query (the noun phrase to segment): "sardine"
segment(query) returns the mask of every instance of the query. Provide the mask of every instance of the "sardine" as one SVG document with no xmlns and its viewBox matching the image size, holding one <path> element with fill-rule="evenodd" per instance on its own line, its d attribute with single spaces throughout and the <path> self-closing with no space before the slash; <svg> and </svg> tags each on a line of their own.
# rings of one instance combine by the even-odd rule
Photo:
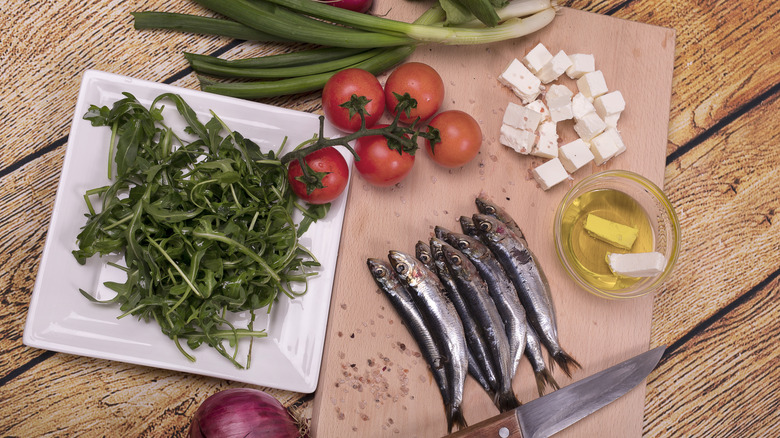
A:
<svg viewBox="0 0 780 438">
<path fill-rule="evenodd" d="M 500 314 L 488 291 L 488 287 L 468 258 L 449 244 L 441 243 L 447 265 L 456 281 L 460 295 L 464 298 L 475 318 L 479 322 L 492 355 L 496 361 L 500 384 L 494 402 L 501 412 L 512 409 L 520 405 L 512 389 L 512 360 L 509 343 Z"/>
<path fill-rule="evenodd" d="M 559 389 L 560 387 L 547 366 L 544 357 L 540 340 L 537 334 L 526 320 L 527 325 L 525 354 L 531 365 L 535 378 L 538 392 L 540 396 L 544 395 L 546 386 L 550 386 L 555 390 Z"/>
<path fill-rule="evenodd" d="M 468 307 L 457 289 L 455 281 L 446 265 L 444 253 L 442 249 L 443 241 L 434 237 L 430 241 L 429 249 L 431 253 L 435 271 L 444 287 L 448 297 L 455 307 L 463 323 L 469 355 L 469 371 L 478 383 L 493 397 L 499 386 L 497 373 L 495 369 L 495 365 L 488 346 L 483 334 L 471 311 Z"/>
<path fill-rule="evenodd" d="M 390 262 L 401 281 L 406 285 L 421 314 L 424 316 L 435 339 L 440 341 L 439 345 L 442 353 L 447 374 L 451 397 L 450 404 L 446 407 L 448 432 L 451 432 L 454 424 L 460 429 L 466 427 L 466 422 L 462 410 L 464 384 L 468 369 L 467 349 L 464 329 L 456 310 L 445 294 L 444 288 L 437 276 L 416 259 L 408 254 L 398 251 L 390 251 L 389 256 Z"/>
<path fill-rule="evenodd" d="M 415 246 L 415 254 L 416 258 L 424 264 L 431 271 L 435 272 L 435 269 L 433 257 L 429 244 L 419 240 Z"/>
<path fill-rule="evenodd" d="M 482 194 L 475 199 L 475 201 L 478 211 L 483 214 L 493 217 L 504 223 L 507 227 L 519 237 L 525 239 L 524 235 L 520 227 L 506 210 L 489 200 L 486 195 Z"/>
<path fill-rule="evenodd" d="M 513 284 L 506 274 L 504 269 L 488 247 L 477 239 L 460 233 L 449 233 L 446 238 L 447 242 L 462 252 L 471 261 L 486 284 L 489 292 L 501 316 L 510 346 L 510 355 L 512 359 L 511 377 L 513 379 L 524 353 L 526 342 L 526 316 L 525 311 Z"/>
<path fill-rule="evenodd" d="M 472 218 L 481 237 L 501 263 L 507 274 L 514 284 L 527 314 L 527 318 L 550 354 L 554 363 L 561 367 L 567 376 L 571 376 L 572 368 L 580 368 L 579 363 L 561 348 L 558 338 L 556 317 L 548 281 L 535 257 L 528 247 L 527 242 L 508 229 L 507 225 L 495 218 L 484 214 L 474 214 Z"/>
<path fill-rule="evenodd" d="M 405 324 L 420 349 L 423 356 L 430 368 L 443 400 L 446 407 L 450 403 L 452 398 L 448 386 L 443 357 L 439 347 L 433 335 L 408 291 L 395 274 L 389 262 L 373 258 L 368 258 L 367 263 L 370 272 L 376 283 L 384 293 Z"/>
</svg>

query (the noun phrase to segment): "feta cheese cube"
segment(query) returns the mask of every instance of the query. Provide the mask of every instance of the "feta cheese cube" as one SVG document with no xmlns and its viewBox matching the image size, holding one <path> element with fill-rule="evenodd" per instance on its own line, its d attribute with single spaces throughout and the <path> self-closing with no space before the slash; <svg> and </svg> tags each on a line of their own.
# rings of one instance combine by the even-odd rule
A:
<svg viewBox="0 0 780 438">
<path fill-rule="evenodd" d="M 561 162 L 564 167 L 569 173 L 573 173 L 593 160 L 594 156 L 590 150 L 588 144 L 581 139 L 578 139 L 561 146 L 558 155 Z"/>
<path fill-rule="evenodd" d="M 581 139 L 588 142 L 598 135 L 606 129 L 606 123 L 594 112 L 590 112 L 579 118 L 575 118 L 574 130 L 575 130 Z"/>
<path fill-rule="evenodd" d="M 549 87 L 545 94 L 545 100 L 549 108 L 563 106 L 572 102 L 573 93 L 567 86 L 558 84 L 554 84 Z"/>
<path fill-rule="evenodd" d="M 532 73 L 518 60 L 514 59 L 504 71 L 498 77 L 499 82 L 508 87 L 525 103 L 531 102 L 539 95 L 541 83 L 539 79 Z"/>
<path fill-rule="evenodd" d="M 591 100 L 606 93 L 608 90 L 603 74 L 599 69 L 592 72 L 586 73 L 576 81 L 579 91 Z"/>
<path fill-rule="evenodd" d="M 616 128 L 617 126 L 618 121 L 622 113 L 617 113 L 609 115 L 608 115 L 604 117 L 604 121 L 607 126 L 609 127 Z"/>
<path fill-rule="evenodd" d="M 573 96 L 572 101 L 572 114 L 575 119 L 581 119 L 587 114 L 591 112 L 595 112 L 595 108 L 587 97 L 581 93 L 578 93 Z"/>
<path fill-rule="evenodd" d="M 612 156 L 614 157 L 626 151 L 626 147 L 622 137 L 616 129 L 612 127 L 607 127 L 602 135 L 606 134 L 612 137 L 612 141 L 618 145 L 618 151 Z"/>
<path fill-rule="evenodd" d="M 591 72 L 595 70 L 595 57 L 591 54 L 573 54 L 568 56 L 571 62 L 571 66 L 566 70 L 566 74 L 572 79 L 577 79 L 586 73 Z"/>
<path fill-rule="evenodd" d="M 547 158 L 554 158 L 558 156 L 558 138 L 556 126 L 556 123 L 551 121 L 544 121 L 539 127 L 537 132 L 538 136 L 536 143 L 531 153 L 531 155 Z"/>
<path fill-rule="evenodd" d="M 596 164 L 601 165 L 619 153 L 621 149 L 625 150 L 622 140 L 615 129 L 609 127 L 609 129 L 598 135 L 593 138 L 590 143 L 591 144 L 590 149 L 594 156 L 594 160 Z"/>
<path fill-rule="evenodd" d="M 527 104 L 526 108 L 530 109 L 542 114 L 543 117 L 542 120 L 550 120 L 550 112 L 548 108 L 542 100 L 537 99 Z"/>
<path fill-rule="evenodd" d="M 550 116 L 552 121 L 557 123 L 564 120 L 568 120 L 573 118 L 573 114 L 572 107 L 571 103 L 560 107 L 550 107 Z"/>
<path fill-rule="evenodd" d="M 536 134 L 532 131 L 522 129 L 518 129 L 508 125 L 502 125 L 500 131 L 499 142 L 521 154 L 529 154 L 532 149 L 536 139 Z"/>
<path fill-rule="evenodd" d="M 651 277 L 663 272 L 666 265 L 666 260 L 664 255 L 658 252 L 647 252 L 645 253 L 630 253 L 626 254 L 612 253 L 608 253 L 606 257 L 610 268 L 614 274 L 631 277 Z"/>
<path fill-rule="evenodd" d="M 594 98 L 593 105 L 598 115 L 604 119 L 607 116 L 621 113 L 625 108 L 625 102 L 620 91 L 613 91 Z"/>
<path fill-rule="evenodd" d="M 529 70 L 535 74 L 554 57 L 542 43 L 538 43 L 523 59 L 523 63 L 527 66 Z"/>
<path fill-rule="evenodd" d="M 511 102 L 509 102 L 504 113 L 503 124 L 509 125 L 515 128 L 529 130 L 533 132 L 536 130 L 543 117 L 543 115 L 539 112 L 521 105 Z"/>
<path fill-rule="evenodd" d="M 534 178 L 544 190 L 547 190 L 559 183 L 569 178 L 568 174 L 558 158 L 554 158 L 531 170 Z"/>
<path fill-rule="evenodd" d="M 541 80 L 542 83 L 546 84 L 557 79 L 571 66 L 571 61 L 564 51 L 561 50 L 547 63 L 536 73 L 537 77 Z"/>
</svg>

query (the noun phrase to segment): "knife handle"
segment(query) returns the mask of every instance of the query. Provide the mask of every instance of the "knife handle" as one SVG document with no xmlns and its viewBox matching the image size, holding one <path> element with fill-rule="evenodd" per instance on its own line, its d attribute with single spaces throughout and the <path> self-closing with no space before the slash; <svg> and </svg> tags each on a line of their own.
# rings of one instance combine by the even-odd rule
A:
<svg viewBox="0 0 780 438">
<path fill-rule="evenodd" d="M 522 437 L 520 425 L 515 410 L 511 410 L 485 420 L 481 422 L 458 431 L 448 436 L 452 438 L 518 438 Z"/>
</svg>

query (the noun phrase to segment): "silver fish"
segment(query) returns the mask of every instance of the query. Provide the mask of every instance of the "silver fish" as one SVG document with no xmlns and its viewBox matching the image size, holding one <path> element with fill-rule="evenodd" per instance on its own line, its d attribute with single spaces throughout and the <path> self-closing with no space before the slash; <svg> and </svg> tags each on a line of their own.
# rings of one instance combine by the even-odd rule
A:
<svg viewBox="0 0 780 438">
<path fill-rule="evenodd" d="M 481 213 L 495 218 L 502 222 L 513 232 L 520 238 L 524 239 L 524 235 L 520 227 L 506 210 L 489 200 L 486 195 L 482 194 L 475 199 L 475 201 L 478 211 Z"/>
<path fill-rule="evenodd" d="M 452 431 L 453 425 L 457 425 L 459 429 L 466 427 L 466 423 L 462 410 L 464 384 L 468 369 L 467 349 L 464 329 L 456 310 L 445 294 L 444 288 L 437 276 L 416 259 L 408 254 L 398 251 L 390 251 L 389 256 L 390 262 L 401 281 L 407 286 L 410 293 L 418 308 L 428 324 L 431 331 L 440 342 L 439 346 L 445 359 L 445 365 L 452 397 L 449 405 L 445 407 L 447 414 L 448 432 Z"/>
<path fill-rule="evenodd" d="M 509 342 L 500 314 L 488 291 L 488 287 L 468 258 L 449 244 L 443 243 L 442 247 L 447 265 L 456 281 L 460 293 L 468 304 L 475 318 L 479 322 L 491 351 L 492 356 L 496 361 L 500 385 L 495 397 L 494 402 L 501 412 L 512 409 L 520 405 L 512 389 L 512 360 Z"/>
<path fill-rule="evenodd" d="M 479 326 L 472 313 L 458 291 L 455 281 L 447 266 L 442 248 L 444 241 L 434 237 L 430 241 L 429 248 L 433 259 L 434 269 L 447 292 L 447 296 L 455 307 L 463 323 L 469 355 L 469 371 L 478 383 L 493 397 L 499 387 L 497 374 L 492 356 Z"/>
<path fill-rule="evenodd" d="M 537 260 L 528 247 L 527 242 L 508 229 L 507 225 L 495 218 L 484 214 L 474 214 L 472 217 L 482 241 L 491 249 L 501 263 L 509 277 L 512 281 L 526 310 L 527 318 L 552 357 L 553 362 L 559 366 L 569 377 L 573 367 L 580 368 L 580 364 L 561 348 L 558 338 L 556 317 L 550 290 L 549 284 Z"/>
<path fill-rule="evenodd" d="M 389 263 L 379 259 L 369 258 L 367 264 L 372 277 L 388 299 L 407 327 L 410 333 L 415 340 L 431 370 L 435 381 L 440 391 L 445 406 L 449 404 L 452 398 L 449 389 L 444 364 L 444 359 L 431 331 L 409 293 L 395 274 Z"/>
<path fill-rule="evenodd" d="M 535 378 L 538 392 L 540 396 L 544 395 L 546 386 L 550 386 L 555 390 L 559 389 L 560 387 L 548 368 L 544 359 L 541 342 L 537 334 L 526 320 L 527 325 L 525 354 L 531 364 Z"/>
<path fill-rule="evenodd" d="M 447 242 L 462 252 L 471 261 L 486 284 L 489 292 L 500 314 L 506 331 L 510 346 L 510 355 L 512 359 L 512 373 L 510 378 L 513 378 L 523 356 L 526 343 L 526 314 L 514 286 L 507 276 L 502 266 L 487 246 L 475 238 L 459 233 L 449 233 L 446 238 Z"/>
</svg>

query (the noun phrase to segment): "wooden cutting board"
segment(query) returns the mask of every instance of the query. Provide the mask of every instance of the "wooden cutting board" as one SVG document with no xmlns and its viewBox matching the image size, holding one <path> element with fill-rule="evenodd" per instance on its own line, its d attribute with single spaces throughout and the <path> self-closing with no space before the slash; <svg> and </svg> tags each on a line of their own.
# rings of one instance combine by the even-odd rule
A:
<svg viewBox="0 0 780 438">
<path fill-rule="evenodd" d="M 653 296 L 625 301 L 604 300 L 579 289 L 559 265 L 553 245 L 552 226 L 555 209 L 571 185 L 593 172 L 610 169 L 627 169 L 641 174 L 663 186 L 674 54 L 674 30 L 563 8 L 550 26 L 526 38 L 497 44 L 463 47 L 421 46 L 411 59 L 429 64 L 440 72 L 446 87 L 444 109 L 461 109 L 475 116 L 483 129 L 484 141 L 479 157 L 461 169 L 449 170 L 436 166 L 421 149 L 410 177 L 394 188 L 374 188 L 358 177 L 352 179 L 344 224 L 319 384 L 314 400 L 312 433 L 319 437 L 435 437 L 447 434 L 441 397 L 419 350 L 392 307 L 373 282 L 365 264 L 368 257 L 385 258 L 391 248 L 412 253 L 417 240 L 428 240 L 436 224 L 458 231 L 458 216 L 475 212 L 474 198 L 483 191 L 507 209 L 521 226 L 549 278 L 558 315 L 560 342 L 584 367 L 573 375 L 575 381 L 646 350 L 649 344 Z M 628 104 L 618 126 L 629 150 L 602 166 L 591 165 L 578 171 L 573 179 L 544 192 L 530 176 L 530 169 L 542 163 L 542 159 L 519 155 L 498 143 L 499 128 L 507 102 L 520 102 L 511 91 L 498 83 L 497 77 L 513 58 L 521 58 L 540 41 L 553 53 L 594 53 L 597 68 L 603 71 L 609 90 L 620 90 Z M 641 435 L 645 394 L 643 385 L 616 402 L 562 432 L 559 436 L 637 437 Z M 483 390 L 469 377 L 465 388 L 464 413 L 470 425 L 499 413 Z M 386 0 L 377 2 L 374 12 L 411 21 L 426 5 Z M 524 360 L 513 383 L 520 401 L 526 402 L 537 397 L 531 366 Z M 562 142 L 575 139 L 570 122 L 559 125 Z M 555 377 L 563 386 L 571 381 L 556 369 Z M 561 81 L 574 89 L 573 82 Z"/>
</svg>

